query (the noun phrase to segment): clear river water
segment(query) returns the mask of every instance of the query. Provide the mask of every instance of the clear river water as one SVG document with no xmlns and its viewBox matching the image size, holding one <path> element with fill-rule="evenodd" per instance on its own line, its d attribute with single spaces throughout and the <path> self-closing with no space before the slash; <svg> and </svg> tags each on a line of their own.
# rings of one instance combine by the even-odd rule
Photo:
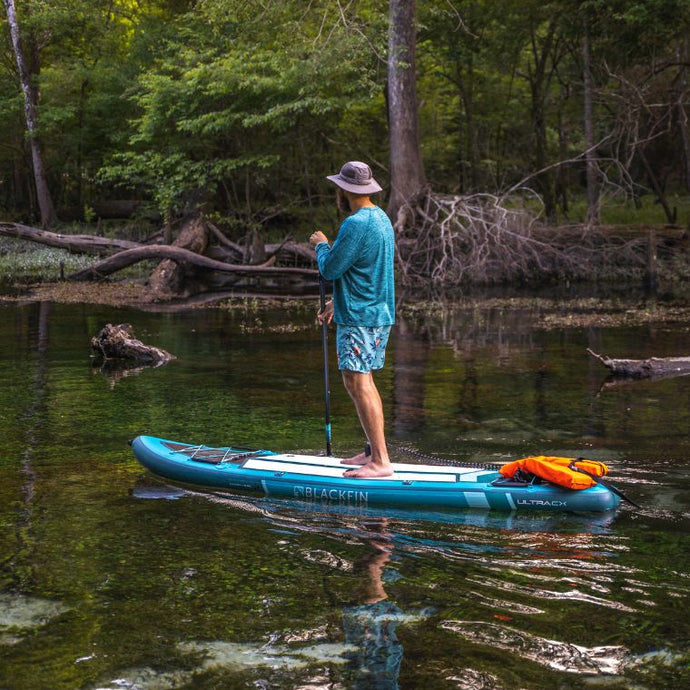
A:
<svg viewBox="0 0 690 690">
<path fill-rule="evenodd" d="M 456 461 L 498 462 L 530 454 L 585 455 L 608 463 L 614 482 L 642 507 L 623 504 L 614 513 L 597 515 L 356 509 L 170 486 L 148 474 L 132 456 L 127 441 L 141 432 L 194 443 L 229 444 L 313 453 L 324 452 L 323 365 L 320 332 L 313 319 L 313 303 L 263 311 L 251 300 L 237 307 L 155 313 L 113 307 L 40 303 L 0 303 L 0 688 L 14 690 L 220 688 L 350 689 L 690 688 L 690 376 L 612 385 L 602 364 L 587 354 L 587 348 L 613 357 L 690 356 L 690 323 L 647 320 L 644 325 L 547 319 L 538 301 L 488 301 L 406 308 L 392 336 L 385 369 L 378 376 L 393 459 L 415 462 L 410 451 Z M 142 341 L 169 350 L 177 359 L 159 368 L 121 371 L 91 366 L 89 340 L 107 323 L 128 322 Z M 334 452 L 342 454 L 360 451 L 364 440 L 336 372 L 331 351 L 331 407 Z M 561 317 L 577 310 L 564 304 Z"/>
</svg>

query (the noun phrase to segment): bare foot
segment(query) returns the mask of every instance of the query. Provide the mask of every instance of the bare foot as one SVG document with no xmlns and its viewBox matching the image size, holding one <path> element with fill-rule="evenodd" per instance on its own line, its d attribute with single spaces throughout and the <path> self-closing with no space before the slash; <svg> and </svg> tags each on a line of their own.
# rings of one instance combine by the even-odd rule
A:
<svg viewBox="0 0 690 690">
<path fill-rule="evenodd" d="M 349 465 L 363 465 L 371 460 L 371 456 L 366 454 L 363 452 L 352 457 L 343 459 L 339 462 L 342 464 Z"/>
<path fill-rule="evenodd" d="M 393 472 L 391 465 L 375 465 L 372 463 L 367 463 L 356 469 L 348 470 L 344 472 L 343 477 L 348 478 L 372 478 L 392 476 Z"/>
</svg>

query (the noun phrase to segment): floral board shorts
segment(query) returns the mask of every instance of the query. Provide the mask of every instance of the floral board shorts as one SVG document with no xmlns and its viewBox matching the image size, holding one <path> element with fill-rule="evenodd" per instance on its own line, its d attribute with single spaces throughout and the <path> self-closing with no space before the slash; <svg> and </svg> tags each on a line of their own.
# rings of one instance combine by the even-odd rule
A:
<svg viewBox="0 0 690 690">
<path fill-rule="evenodd" d="M 338 364 L 339 370 L 346 370 L 364 373 L 369 373 L 373 370 L 381 369 L 384 365 L 385 357 L 385 350 L 389 337 L 391 326 L 363 327 L 344 325 L 338 325 L 336 337 Z"/>
</svg>

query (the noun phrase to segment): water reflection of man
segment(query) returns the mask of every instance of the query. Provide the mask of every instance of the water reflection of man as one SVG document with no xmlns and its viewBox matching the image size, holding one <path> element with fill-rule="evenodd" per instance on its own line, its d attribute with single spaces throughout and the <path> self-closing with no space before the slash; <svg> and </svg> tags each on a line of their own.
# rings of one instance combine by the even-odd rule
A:
<svg viewBox="0 0 690 690">
<path fill-rule="evenodd" d="M 357 571 L 363 570 L 365 576 L 362 580 L 361 603 L 343 608 L 343 624 L 346 644 L 357 648 L 350 660 L 355 669 L 355 676 L 352 687 L 359 689 L 369 688 L 373 690 L 397 690 L 400 667 L 403 655 L 403 648 L 397 637 L 396 632 L 402 613 L 399 607 L 389 600 L 383 584 L 384 569 L 392 557 L 393 543 L 386 531 L 388 522 L 386 518 L 367 523 L 368 532 L 374 531 L 373 535 L 364 537 L 362 541 L 372 548 L 372 552 L 355 565 Z"/>
</svg>

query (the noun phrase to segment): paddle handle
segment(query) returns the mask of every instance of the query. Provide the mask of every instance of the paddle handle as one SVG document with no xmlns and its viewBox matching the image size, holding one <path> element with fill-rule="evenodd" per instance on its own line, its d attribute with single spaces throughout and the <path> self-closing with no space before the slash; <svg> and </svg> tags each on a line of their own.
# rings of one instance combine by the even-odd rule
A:
<svg viewBox="0 0 690 690">
<path fill-rule="evenodd" d="M 330 399 L 329 365 L 328 362 L 328 341 L 327 324 L 324 319 L 322 326 L 322 340 L 324 379 L 325 424 L 326 448 L 327 456 L 332 456 L 331 443 Z M 324 311 L 326 302 L 325 289 L 325 281 L 322 275 L 319 273 L 320 304 L 321 312 Z"/>
</svg>

